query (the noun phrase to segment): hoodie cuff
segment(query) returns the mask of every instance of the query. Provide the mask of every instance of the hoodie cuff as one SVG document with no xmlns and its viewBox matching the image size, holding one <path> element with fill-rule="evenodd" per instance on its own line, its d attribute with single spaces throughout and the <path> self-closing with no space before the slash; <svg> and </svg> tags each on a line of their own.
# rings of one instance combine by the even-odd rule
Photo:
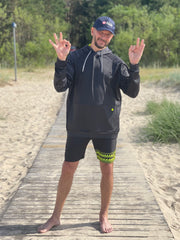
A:
<svg viewBox="0 0 180 240">
<path fill-rule="evenodd" d="M 56 67 L 65 67 L 66 65 L 66 61 L 63 61 L 58 58 L 57 59 L 57 60 L 55 64 L 56 64 Z"/>
<path fill-rule="evenodd" d="M 130 63 L 130 70 L 134 72 L 139 72 L 139 64 L 136 64 L 134 65 Z"/>
</svg>

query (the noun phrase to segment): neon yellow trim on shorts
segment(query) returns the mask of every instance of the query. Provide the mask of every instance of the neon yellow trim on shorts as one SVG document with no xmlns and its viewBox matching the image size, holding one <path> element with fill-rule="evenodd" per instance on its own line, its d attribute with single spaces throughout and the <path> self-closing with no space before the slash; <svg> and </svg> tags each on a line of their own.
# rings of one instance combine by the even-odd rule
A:
<svg viewBox="0 0 180 240">
<path fill-rule="evenodd" d="M 104 153 L 98 150 L 96 150 L 97 158 L 102 162 L 108 163 L 112 163 L 115 159 L 115 157 L 116 151 L 115 151 L 111 153 Z"/>
</svg>

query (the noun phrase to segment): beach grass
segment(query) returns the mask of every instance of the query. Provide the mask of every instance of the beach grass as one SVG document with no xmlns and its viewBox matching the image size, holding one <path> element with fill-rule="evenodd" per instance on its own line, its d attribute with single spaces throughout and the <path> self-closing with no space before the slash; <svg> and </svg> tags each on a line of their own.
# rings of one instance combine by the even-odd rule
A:
<svg viewBox="0 0 180 240">
<path fill-rule="evenodd" d="M 0 87 L 2 87 L 6 85 L 13 85 L 13 84 L 22 80 L 33 81 L 42 81 L 46 79 L 48 79 L 49 75 L 53 80 L 54 68 L 55 67 L 50 66 L 46 68 L 33 68 L 35 69 L 29 68 L 21 68 L 17 70 L 17 81 L 15 81 L 15 76 L 14 69 L 10 69 L 6 68 L 0 70 Z"/>
<path fill-rule="evenodd" d="M 8 72 L 8 70 L 4 71 L 1 71 L 0 74 L 0 87 L 2 87 L 10 83 L 10 78 Z"/>
<path fill-rule="evenodd" d="M 178 103 L 173 103 L 165 99 L 160 103 L 157 103 L 152 101 L 148 102 L 146 106 L 146 114 L 151 114 L 152 116 L 147 125 L 141 130 L 142 132 L 143 140 L 148 141 L 158 142 L 165 143 L 180 143 L 180 104 Z"/>
<path fill-rule="evenodd" d="M 159 81 L 158 85 L 159 85 L 166 88 L 171 88 L 171 87 L 179 91 L 180 89 L 180 72 L 176 71 L 171 73 L 170 73 L 167 78 L 163 81 Z"/>
<path fill-rule="evenodd" d="M 171 87 L 175 88 L 176 86 L 179 90 L 180 88 L 180 68 L 142 68 L 141 70 L 140 68 L 141 81 L 143 82 L 154 83 L 158 84 L 162 87 Z"/>
<path fill-rule="evenodd" d="M 6 120 L 6 118 L 0 115 L 0 120 Z"/>
</svg>

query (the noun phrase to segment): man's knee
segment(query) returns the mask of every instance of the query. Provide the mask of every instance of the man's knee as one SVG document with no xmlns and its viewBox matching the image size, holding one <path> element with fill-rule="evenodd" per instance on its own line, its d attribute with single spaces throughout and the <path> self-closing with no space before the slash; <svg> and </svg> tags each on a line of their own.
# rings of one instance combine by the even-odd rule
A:
<svg viewBox="0 0 180 240">
<path fill-rule="evenodd" d="M 104 175 L 108 177 L 108 176 L 112 176 L 113 172 L 113 163 L 106 163 L 100 162 L 100 164 L 102 175 Z"/>
<path fill-rule="evenodd" d="M 74 174 L 75 170 L 76 171 L 79 161 L 74 162 L 70 162 L 64 161 L 63 165 L 62 172 L 68 174 Z"/>
</svg>

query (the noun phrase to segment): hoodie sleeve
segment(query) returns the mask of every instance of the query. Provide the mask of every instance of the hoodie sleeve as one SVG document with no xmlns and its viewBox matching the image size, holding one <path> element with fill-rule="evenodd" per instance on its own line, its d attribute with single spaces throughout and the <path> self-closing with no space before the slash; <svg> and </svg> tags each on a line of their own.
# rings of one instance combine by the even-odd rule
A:
<svg viewBox="0 0 180 240">
<path fill-rule="evenodd" d="M 73 64 L 69 57 L 68 57 L 66 61 L 62 61 L 57 58 L 57 60 L 55 64 L 54 84 L 54 86 L 57 92 L 61 92 L 66 91 L 66 89 L 70 88 L 72 85 L 73 80 L 74 70 Z"/>
<path fill-rule="evenodd" d="M 126 64 L 122 63 L 119 67 L 119 86 L 122 91 L 127 95 L 133 98 L 134 98 L 138 95 L 140 87 L 140 82 L 139 69 L 139 65 L 134 65 L 130 64 L 130 68 L 128 68 Z"/>
</svg>

